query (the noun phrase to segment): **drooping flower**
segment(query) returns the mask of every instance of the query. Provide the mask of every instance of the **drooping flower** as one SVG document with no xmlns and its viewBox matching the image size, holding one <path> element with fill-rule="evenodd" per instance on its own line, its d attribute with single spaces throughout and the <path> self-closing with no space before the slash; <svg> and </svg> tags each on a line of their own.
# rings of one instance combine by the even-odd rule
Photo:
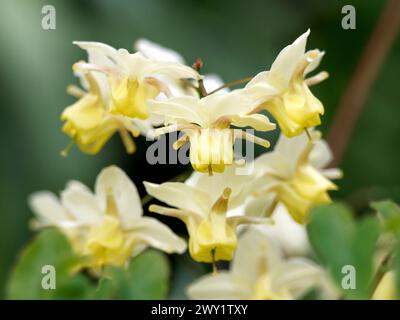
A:
<svg viewBox="0 0 400 320">
<path fill-rule="evenodd" d="M 269 111 L 277 121 L 283 133 L 289 137 L 293 137 L 303 132 L 305 128 L 310 128 L 320 124 L 320 117 L 324 112 L 324 108 L 321 102 L 311 93 L 305 76 L 317 67 L 324 53 L 316 49 L 305 52 L 307 38 L 310 32 L 309 30 L 291 44 L 286 47 L 281 51 L 269 70 L 260 73 L 256 76 L 246 85 L 245 90 L 251 97 L 260 102 L 260 109 L 265 109 Z M 313 85 L 323 80 L 327 77 L 327 73 L 323 72 L 312 78 Z"/>
<path fill-rule="evenodd" d="M 249 114 L 253 108 L 251 100 L 240 91 L 233 91 L 226 94 L 212 94 L 202 98 L 190 96 L 176 97 L 163 101 L 152 101 L 148 103 L 151 112 L 165 117 L 165 127 L 154 130 L 156 135 L 177 131 L 181 131 L 185 134 L 178 140 L 174 147 L 178 148 L 190 141 L 190 162 L 195 170 L 201 172 L 223 172 L 226 166 L 232 164 L 234 157 L 233 146 L 236 138 L 245 139 L 268 148 L 269 142 L 239 129 L 232 129 L 231 125 L 238 127 L 244 127 L 248 126 L 260 131 L 274 130 L 275 126 L 266 116 L 259 114 Z"/>
<path fill-rule="evenodd" d="M 174 208 L 156 205 L 150 205 L 149 210 L 160 214 L 178 218 L 185 223 L 189 234 L 189 251 L 193 259 L 199 262 L 211 262 L 221 260 L 231 260 L 237 245 L 236 227 L 240 224 L 257 223 L 265 224 L 270 221 L 265 218 L 240 216 L 235 216 L 227 217 L 226 214 L 228 210 L 241 204 L 243 198 L 245 185 L 241 182 L 240 177 L 233 179 L 224 179 L 224 174 L 212 176 L 195 173 L 195 176 L 189 179 L 188 183 L 170 182 L 159 184 L 144 182 L 147 193 Z"/>
<path fill-rule="evenodd" d="M 63 113 L 61 118 L 65 122 L 63 130 L 75 140 L 82 151 L 92 154 L 96 154 L 115 132 L 119 131 L 129 154 L 135 151 L 134 143 L 130 135 L 136 136 L 141 133 L 146 134 L 152 129 L 153 119 L 149 114 L 146 103 L 148 99 L 154 99 L 162 92 L 168 96 L 170 92 L 165 82 L 156 77 L 162 76 L 166 79 L 177 81 L 182 78 L 199 78 L 197 72 L 191 68 L 177 63 L 159 61 L 146 58 L 140 53 L 131 54 L 123 49 L 117 50 L 110 46 L 95 42 L 74 42 L 80 47 L 88 52 L 89 58 L 88 62 L 79 62 L 74 65 L 74 70 L 81 79 L 86 91 L 73 87 L 70 91 L 80 98 L 76 103 L 67 108 Z"/>
<path fill-rule="evenodd" d="M 322 268 L 305 258 L 291 258 L 286 260 L 277 246 L 272 243 L 265 234 L 258 229 L 249 227 L 239 239 L 239 244 L 229 271 L 221 271 L 216 274 L 205 275 L 190 285 L 187 292 L 191 299 L 226 299 L 243 300 L 248 299 L 271 300 L 283 300 L 300 298 L 312 288 L 320 288 L 324 298 L 333 298 L 336 294 L 336 290 L 329 281 Z"/>
<path fill-rule="evenodd" d="M 102 170 L 97 178 L 94 195 L 83 183 L 75 181 L 68 183 L 66 188 L 61 194 L 60 201 L 53 193 L 45 191 L 34 193 L 29 200 L 29 204 L 37 216 L 33 223 L 34 228 L 55 227 L 66 236 L 76 254 L 85 258 L 79 267 L 86 267 L 98 273 L 106 265 L 123 266 L 127 264 L 130 258 L 135 256 L 149 246 L 170 253 L 175 252 L 182 253 L 186 248 L 185 241 L 176 236 L 169 228 L 154 218 L 144 217 L 139 196 L 136 187 L 122 170 L 112 165 Z"/>
<path fill-rule="evenodd" d="M 94 76 L 92 72 L 86 72 L 83 76 L 86 80 L 88 84 L 88 92 L 75 90 L 77 95 L 79 96 L 79 100 L 64 110 L 61 117 L 64 122 L 63 131 L 73 138 L 80 150 L 89 154 L 97 154 L 108 140 L 117 132 L 119 132 L 127 152 L 132 154 L 135 150 L 135 145 L 130 135 L 137 137 L 140 133 L 140 129 L 132 120 L 125 116 L 121 115 L 114 115 L 109 113 L 107 105 L 102 95 L 99 84 Z"/>
<path fill-rule="evenodd" d="M 283 135 L 281 135 L 274 151 L 270 153 L 262 155 L 255 160 L 255 178 L 253 188 L 253 194 L 254 198 L 248 205 L 247 210 L 247 214 L 254 215 L 269 215 L 278 203 L 283 203 L 295 221 L 299 223 L 306 223 L 308 219 L 308 214 L 311 208 L 318 204 L 329 203 L 331 200 L 328 191 L 337 189 L 336 185 L 329 180 L 341 177 L 341 171 L 338 169 L 323 169 L 328 165 L 331 160 L 332 156 L 329 148 L 325 141 L 321 140 L 319 132 L 312 132 L 313 141 L 310 141 L 305 133 L 294 138 L 287 138 Z"/>
</svg>

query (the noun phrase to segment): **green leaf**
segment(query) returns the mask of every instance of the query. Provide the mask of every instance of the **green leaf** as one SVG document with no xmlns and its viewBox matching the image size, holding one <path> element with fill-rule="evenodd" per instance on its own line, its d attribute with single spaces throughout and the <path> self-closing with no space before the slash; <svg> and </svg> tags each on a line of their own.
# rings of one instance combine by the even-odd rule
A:
<svg viewBox="0 0 400 320">
<path fill-rule="evenodd" d="M 308 229 L 311 243 L 316 253 L 320 259 L 329 269 L 333 278 L 337 284 L 343 291 L 345 297 L 353 299 L 365 299 L 369 297 L 373 274 L 372 262 L 375 249 L 380 230 L 378 222 L 374 217 L 369 217 L 362 219 L 357 223 L 353 220 L 351 212 L 347 207 L 341 204 L 335 203 L 318 207 L 313 210 L 310 223 Z M 346 276 L 343 267 L 347 265 L 354 266 L 356 273 L 356 285 L 355 289 L 346 289 L 342 288 L 342 280 Z"/>
<path fill-rule="evenodd" d="M 77 257 L 73 254 L 68 242 L 60 233 L 54 230 L 45 230 L 37 235 L 31 243 L 26 246 L 21 255 L 11 275 L 8 285 L 7 295 L 9 299 L 81 299 L 90 298 L 93 291 L 89 279 L 82 275 L 71 275 L 70 270 L 78 261 Z M 42 268 L 47 265 L 53 266 L 55 271 L 55 289 L 44 289 L 42 285 L 42 280 L 50 273 Z"/>
<path fill-rule="evenodd" d="M 398 235 L 400 234 L 400 207 L 396 203 L 391 200 L 382 200 L 384 201 L 372 202 L 371 207 L 377 211 L 383 219 L 384 225 L 385 230 L 392 232 Z"/>
<path fill-rule="evenodd" d="M 380 232 L 377 220 L 372 217 L 367 217 L 362 219 L 358 222 L 356 231 L 352 243 L 352 250 L 353 264 L 357 273 L 356 281 L 357 289 L 355 290 L 347 290 L 348 297 L 358 299 L 368 299 L 370 295 L 370 290 L 374 274 L 373 265 L 373 256 L 375 251 L 378 238 Z"/>
<path fill-rule="evenodd" d="M 393 253 L 394 254 L 393 263 L 393 267 L 395 274 L 395 285 L 397 297 L 400 297 L 400 242 L 398 242 L 395 249 Z"/>
<path fill-rule="evenodd" d="M 312 213 L 312 218 L 308 227 L 309 234 L 311 243 L 315 251 L 319 257 L 329 268 L 334 280 L 340 285 L 343 275 L 341 271 L 344 265 L 352 264 L 352 253 L 349 244 L 354 231 L 354 227 L 349 209 L 343 205 L 337 203 L 329 205 L 316 207 Z"/>
<path fill-rule="evenodd" d="M 166 299 L 168 294 L 170 273 L 168 260 L 164 253 L 154 250 L 146 250 L 131 261 L 127 269 L 115 268 L 109 268 L 106 278 L 101 280 L 97 291 L 96 298 L 129 299 Z"/>
</svg>

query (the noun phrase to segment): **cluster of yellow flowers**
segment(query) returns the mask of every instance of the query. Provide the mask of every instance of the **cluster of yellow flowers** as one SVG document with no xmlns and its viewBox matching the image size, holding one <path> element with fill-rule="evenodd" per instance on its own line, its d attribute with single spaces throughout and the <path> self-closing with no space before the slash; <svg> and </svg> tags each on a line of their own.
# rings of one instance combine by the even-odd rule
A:
<svg viewBox="0 0 400 320">
<path fill-rule="evenodd" d="M 176 149 L 190 143 L 190 161 L 195 171 L 186 182 L 144 183 L 147 193 L 168 206 L 150 205 L 149 211 L 178 218 L 186 224 L 189 236 L 188 244 L 190 255 L 195 261 L 213 263 L 219 260 L 233 260 L 232 270 L 208 276 L 193 284 L 188 290 L 190 297 L 241 298 L 297 298 L 311 286 L 329 287 L 322 269 L 306 259 L 284 259 L 294 253 L 303 253 L 309 250 L 304 225 L 308 220 L 308 213 L 313 206 L 331 201 L 327 191 L 337 189 L 331 179 L 342 176 L 339 169 L 325 169 L 331 159 L 330 150 L 314 127 L 320 124 L 320 117 L 324 112 L 323 106 L 308 88 L 328 77 L 326 71 L 306 78 L 318 65 L 323 55 L 319 50 L 305 51 L 308 31 L 280 52 L 269 71 L 264 71 L 252 78 L 244 88 L 231 91 L 214 75 L 200 75 L 200 68 L 185 66 L 181 55 L 145 40 L 139 40 L 136 44 L 137 52 L 132 54 L 123 49 L 117 50 L 105 44 L 93 42 L 75 42 L 80 47 L 88 52 L 88 60 L 74 64 L 74 71 L 81 81 L 82 89 L 74 86 L 69 87 L 69 92 L 79 98 L 76 102 L 65 109 L 61 117 L 64 122 L 63 131 L 70 136 L 83 152 L 96 155 L 113 134 L 118 132 L 128 153 L 136 151 L 133 138 L 141 134 L 154 137 L 176 131 L 183 133 L 175 144 Z M 186 251 L 186 242 L 177 236 L 166 226 L 154 218 L 143 217 L 142 205 L 135 186 L 121 169 L 113 166 L 104 169 L 97 178 L 94 193 L 77 181 L 70 182 L 59 198 L 48 192 L 40 192 L 31 196 L 30 204 L 37 217 L 33 223 L 34 227 L 56 226 L 67 237 L 76 253 L 86 258 L 77 269 L 85 267 L 98 274 L 107 265 L 123 266 L 149 245 L 169 253 Z M 236 174 L 240 164 L 234 162 L 234 143 L 236 139 L 244 139 L 266 147 L 270 145 L 268 141 L 248 133 L 242 128 L 249 127 L 259 131 L 275 130 L 276 125 L 264 114 L 266 109 L 275 118 L 282 133 L 274 151 L 262 155 L 253 161 L 254 170 L 248 174 Z M 243 224 L 257 224 L 257 226 L 239 227 L 239 237 L 237 228 Z"/>
</svg>

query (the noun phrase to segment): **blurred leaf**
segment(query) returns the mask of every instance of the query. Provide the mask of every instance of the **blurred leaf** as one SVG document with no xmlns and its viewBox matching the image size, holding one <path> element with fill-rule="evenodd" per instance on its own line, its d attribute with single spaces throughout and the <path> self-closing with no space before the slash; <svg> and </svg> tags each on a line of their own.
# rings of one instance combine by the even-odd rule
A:
<svg viewBox="0 0 400 320">
<path fill-rule="evenodd" d="M 351 213 L 349 209 L 343 205 L 336 203 L 318 207 L 313 210 L 312 217 L 309 227 L 309 233 L 311 242 L 318 256 L 329 269 L 333 278 L 342 290 L 345 296 L 352 299 L 364 299 L 369 297 L 369 291 L 373 275 L 372 261 L 379 232 L 379 226 L 377 220 L 372 217 L 368 217 L 357 223 L 353 221 Z M 341 287 L 342 280 L 346 274 L 342 272 L 342 268 L 347 265 L 353 266 L 356 271 L 356 288 L 346 290 Z"/>
<path fill-rule="evenodd" d="M 343 276 L 341 272 L 343 265 L 350 264 L 352 259 L 351 249 L 348 244 L 350 243 L 354 227 L 352 221 L 350 212 L 347 207 L 339 204 L 334 204 L 326 206 L 321 206 L 314 209 L 312 214 L 312 218 L 308 228 L 311 242 L 317 254 L 330 268 L 334 279 L 340 284 Z"/>
<path fill-rule="evenodd" d="M 38 234 L 35 238 L 23 251 L 9 281 L 8 294 L 8 299 L 94 299 L 165 299 L 168 293 L 169 267 L 168 261 L 165 255 L 155 250 L 148 250 L 133 259 L 126 270 L 114 267 L 110 268 L 107 277 L 100 279 L 97 285 L 83 274 L 72 275 L 70 271 L 79 260 L 72 252 L 68 242 L 63 235 L 55 230 L 47 230 Z M 54 266 L 56 273 L 56 289 L 43 289 L 42 280 L 48 273 L 42 273 L 42 268 L 47 265 Z"/>
<path fill-rule="evenodd" d="M 174 257 L 173 266 L 174 274 L 173 272 L 171 283 L 171 289 L 169 299 L 175 300 L 178 299 L 188 299 L 186 292 L 187 287 L 198 278 L 211 271 L 208 266 L 210 265 L 198 263 L 191 258 L 188 252 L 187 253 L 181 255 L 177 255 Z"/>
<path fill-rule="evenodd" d="M 132 260 L 126 270 L 118 268 L 109 268 L 107 277 L 101 280 L 96 294 L 96 298 L 101 299 L 124 299 L 128 300 L 139 299 L 166 299 L 168 294 L 170 273 L 168 260 L 164 254 L 158 251 L 152 250 L 147 250 Z"/>
<path fill-rule="evenodd" d="M 395 254 L 394 259 L 395 278 L 396 282 L 396 288 L 397 296 L 400 297 L 400 241 L 397 245 Z"/>
<path fill-rule="evenodd" d="M 391 200 L 382 200 L 384 201 L 372 202 L 371 207 L 377 211 L 383 219 L 384 224 L 384 228 L 389 231 L 399 234 L 400 232 L 400 207 L 396 203 Z"/>
<path fill-rule="evenodd" d="M 368 299 L 370 292 L 370 287 L 374 276 L 373 265 L 373 257 L 375 250 L 380 230 L 378 222 L 374 217 L 367 217 L 362 219 L 358 222 L 352 245 L 353 254 L 352 256 L 354 261 L 353 264 L 357 272 L 357 288 L 354 292 L 348 289 L 349 297 L 353 298 Z"/>
<path fill-rule="evenodd" d="M 77 258 L 73 254 L 67 240 L 58 232 L 54 230 L 45 230 L 37 235 L 33 241 L 24 249 L 11 276 L 8 287 L 8 299 L 81 299 L 90 298 L 93 291 L 89 279 L 82 275 L 71 276 L 70 272 L 71 268 L 77 262 Z M 42 268 L 46 265 L 54 266 L 56 273 L 56 289 L 44 289 L 42 286 L 42 280 L 47 274 L 42 272 Z"/>
</svg>

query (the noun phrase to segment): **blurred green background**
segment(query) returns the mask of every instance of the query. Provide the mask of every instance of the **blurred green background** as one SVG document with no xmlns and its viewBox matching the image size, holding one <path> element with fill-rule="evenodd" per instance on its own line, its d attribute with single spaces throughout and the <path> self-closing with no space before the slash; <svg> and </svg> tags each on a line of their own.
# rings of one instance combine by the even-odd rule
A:
<svg viewBox="0 0 400 320">
<path fill-rule="evenodd" d="M 0 77 L 1 89 L 0 100 L 1 146 L 0 173 L 0 298 L 4 293 L 5 280 L 20 249 L 31 237 L 28 222 L 32 215 L 26 203 L 27 196 L 34 191 L 44 189 L 60 192 L 68 179 L 78 179 L 92 186 L 99 169 L 110 164 L 117 164 L 129 172 L 143 194 L 142 180 L 164 181 L 183 171 L 182 166 L 149 166 L 145 160 L 145 140 L 140 138 L 138 152 L 132 156 L 126 155 L 119 139 L 115 138 L 95 157 L 82 154 L 75 148 L 66 159 L 60 156 L 60 152 L 70 141 L 61 131 L 60 113 L 64 108 L 75 100 L 66 94 L 66 85 L 78 82 L 73 76 L 71 66 L 75 62 L 86 57 L 84 52 L 72 45 L 72 40 L 94 40 L 131 50 L 134 40 L 144 37 L 180 52 L 190 62 L 200 56 L 205 63 L 204 71 L 218 73 L 227 81 L 249 76 L 268 68 L 279 51 L 306 30 L 311 28 L 308 49 L 317 47 L 327 52 L 320 69 L 329 71 L 331 78 L 312 90 L 324 104 L 326 111 L 321 129 L 324 133 L 328 131 L 335 109 L 353 71 L 362 50 L 386 1 L 378 0 L 339 1 L 297 0 L 246 1 L 242 0 L 188 0 L 110 1 L 0 0 Z M 400 67 L 400 43 L 397 39 L 375 82 L 342 163 L 345 176 L 339 183 L 340 189 L 334 196 L 348 201 L 357 208 L 364 207 L 369 200 L 391 197 L 400 202 L 400 169 L 399 162 L 400 114 L 398 82 Z M 357 15 L 357 30 L 343 30 L 341 26 L 341 8 L 346 4 L 355 5 Z M 56 30 L 41 29 L 42 7 L 48 3 L 56 7 Z"/>
</svg>

